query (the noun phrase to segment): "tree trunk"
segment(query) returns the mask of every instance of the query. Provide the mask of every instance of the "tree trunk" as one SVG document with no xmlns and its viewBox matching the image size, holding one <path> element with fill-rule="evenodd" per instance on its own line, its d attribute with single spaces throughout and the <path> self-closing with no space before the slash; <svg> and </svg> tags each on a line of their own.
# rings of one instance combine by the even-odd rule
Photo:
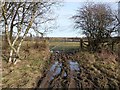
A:
<svg viewBox="0 0 120 90">
<path fill-rule="evenodd" d="M 12 38 L 13 32 L 13 26 L 11 27 L 12 29 L 10 31 L 10 40 L 12 44 L 13 41 L 13 36 Z"/>
<path fill-rule="evenodd" d="M 16 50 L 15 56 L 13 60 L 14 64 L 16 64 L 17 60 L 17 58 L 21 57 L 19 55 L 20 48 L 22 44 L 23 40 L 24 39 L 22 39 L 18 46 L 17 51 Z"/>
<path fill-rule="evenodd" d="M 19 58 L 19 53 L 22 43 L 23 42 L 25 37 L 26 37 L 26 35 L 31 27 L 34 19 L 35 18 L 34 13 L 33 15 L 26 30 L 19 44 L 15 54 L 16 56 L 14 59 L 14 65 L 17 61 L 17 58 Z"/>
<path fill-rule="evenodd" d="M 10 54 L 8 62 L 11 63 L 12 63 L 12 62 L 13 50 L 10 50 Z"/>
</svg>

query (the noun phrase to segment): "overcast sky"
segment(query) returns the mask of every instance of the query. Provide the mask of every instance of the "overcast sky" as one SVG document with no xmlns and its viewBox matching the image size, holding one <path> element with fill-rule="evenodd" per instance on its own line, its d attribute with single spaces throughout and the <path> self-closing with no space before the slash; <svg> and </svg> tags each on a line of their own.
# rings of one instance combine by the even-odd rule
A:
<svg viewBox="0 0 120 90">
<path fill-rule="evenodd" d="M 76 10 L 80 7 L 87 1 L 92 2 L 92 1 L 99 2 L 109 3 L 110 5 L 113 9 L 117 9 L 117 4 L 118 0 L 65 0 L 63 4 L 63 6 L 62 6 L 58 9 L 57 9 L 55 13 L 59 15 L 56 21 L 56 22 L 59 27 L 51 32 L 50 31 L 47 35 L 47 37 L 82 37 L 84 36 L 81 31 L 80 33 L 79 31 L 74 29 L 73 26 L 73 21 L 69 18 L 72 16 L 76 13 Z"/>
</svg>

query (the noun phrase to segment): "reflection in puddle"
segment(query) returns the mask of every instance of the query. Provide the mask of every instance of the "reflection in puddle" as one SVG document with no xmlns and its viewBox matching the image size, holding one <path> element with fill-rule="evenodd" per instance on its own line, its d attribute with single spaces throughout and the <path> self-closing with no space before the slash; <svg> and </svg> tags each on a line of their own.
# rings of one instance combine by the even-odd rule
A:
<svg viewBox="0 0 120 90">
<path fill-rule="evenodd" d="M 67 77 L 67 73 L 65 72 L 63 76 L 66 77 Z"/>
<path fill-rule="evenodd" d="M 79 68 L 79 64 L 77 62 L 73 61 L 69 61 L 71 71 L 72 70 L 79 71 L 80 69 Z"/>
<path fill-rule="evenodd" d="M 61 72 L 62 74 L 62 67 L 64 67 L 62 63 L 58 61 L 55 61 L 55 62 L 50 69 L 50 72 L 47 74 L 52 75 L 50 77 L 50 81 L 54 79 L 55 77 L 56 76 L 60 74 Z M 69 63 L 68 63 L 70 66 L 70 70 L 75 71 L 79 71 L 80 69 L 79 68 L 79 64 L 77 62 L 73 61 L 69 61 Z M 63 77 L 67 77 L 67 73 L 65 72 L 64 71 Z M 53 74 L 50 74 L 51 73 Z"/>
<path fill-rule="evenodd" d="M 58 61 L 56 61 L 52 66 L 50 69 L 50 71 L 54 71 L 56 66 L 58 65 Z"/>
<path fill-rule="evenodd" d="M 53 74 L 50 78 L 50 80 L 53 80 L 55 76 L 59 75 L 61 73 L 62 67 L 62 63 L 61 63 L 57 61 L 52 65 L 51 69 L 50 67 L 50 72 L 53 72 Z"/>
<path fill-rule="evenodd" d="M 61 64 L 57 64 L 59 65 L 57 66 L 54 74 L 53 73 L 54 76 L 60 74 L 62 65 L 62 63 L 59 63 Z"/>
</svg>

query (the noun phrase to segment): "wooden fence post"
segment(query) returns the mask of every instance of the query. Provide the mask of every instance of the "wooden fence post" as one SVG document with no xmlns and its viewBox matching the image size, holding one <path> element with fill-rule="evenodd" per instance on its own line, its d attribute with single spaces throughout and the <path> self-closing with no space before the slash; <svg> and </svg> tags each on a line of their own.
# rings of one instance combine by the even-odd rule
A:
<svg viewBox="0 0 120 90">
<path fill-rule="evenodd" d="M 80 49 L 82 52 L 83 48 L 83 41 L 84 40 L 80 39 Z"/>
</svg>

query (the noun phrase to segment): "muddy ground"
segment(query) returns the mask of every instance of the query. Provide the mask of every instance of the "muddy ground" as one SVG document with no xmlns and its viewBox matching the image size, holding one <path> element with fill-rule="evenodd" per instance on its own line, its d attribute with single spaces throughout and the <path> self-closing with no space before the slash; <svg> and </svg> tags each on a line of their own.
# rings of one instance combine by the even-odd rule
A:
<svg viewBox="0 0 120 90">
<path fill-rule="evenodd" d="M 111 80 L 115 78 L 111 78 L 108 76 L 103 75 L 105 74 L 99 73 L 97 72 L 101 71 L 96 69 L 98 68 L 94 68 L 98 71 L 96 71 L 94 75 L 93 76 L 91 72 L 95 70 L 85 68 L 86 66 L 79 64 L 79 62 L 72 57 L 76 53 L 66 52 L 68 53 L 62 52 L 55 52 L 51 57 L 52 63 L 44 73 L 42 78 L 39 79 L 36 86 L 36 90 L 38 88 L 96 88 L 94 89 L 103 88 L 111 88 L 120 89 L 120 83 L 119 79 Z M 88 63 L 87 61 L 86 63 Z M 95 75 L 97 76 L 94 76 Z"/>
<path fill-rule="evenodd" d="M 62 53 L 55 52 L 57 53 L 53 53 L 55 54 L 51 56 L 52 61 L 53 59 L 52 66 L 51 64 L 48 71 L 47 69 L 43 76 L 39 81 L 37 84 L 37 88 L 69 88 L 67 87 L 71 88 L 75 88 L 80 87 L 79 80 L 81 79 L 78 77 L 80 73 L 80 69 L 79 64 L 75 61 L 71 60 L 69 53 L 68 54 Z"/>
<path fill-rule="evenodd" d="M 36 88 L 82 88 L 83 85 L 80 84 L 82 84 L 81 81 L 82 78 L 80 77 L 81 69 L 77 61 L 72 60 L 71 56 L 70 58 L 71 54 L 70 56 L 71 53 L 57 53 L 57 52 L 51 57 L 53 61 L 52 66 L 51 64 L 48 71 L 47 69 L 43 76 L 38 82 Z M 92 86 L 93 87 L 97 88 L 97 85 L 96 87 L 93 83 Z"/>
</svg>

